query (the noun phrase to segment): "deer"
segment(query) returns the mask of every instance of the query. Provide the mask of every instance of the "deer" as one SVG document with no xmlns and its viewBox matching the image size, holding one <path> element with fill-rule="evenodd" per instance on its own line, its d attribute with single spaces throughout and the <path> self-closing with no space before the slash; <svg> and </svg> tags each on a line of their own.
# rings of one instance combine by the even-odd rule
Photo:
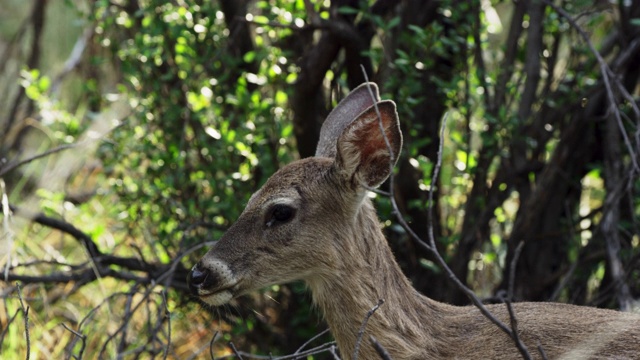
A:
<svg viewBox="0 0 640 360">
<path fill-rule="evenodd" d="M 193 267 L 187 277 L 188 286 L 193 295 L 209 306 L 221 306 L 240 296 L 269 286 L 302 280 L 311 292 L 313 303 L 323 314 L 343 359 L 355 359 L 354 349 L 358 346 L 360 360 L 380 358 L 370 339 L 374 338 L 392 359 L 516 359 L 522 357 L 512 338 L 485 317 L 476 306 L 455 306 L 433 300 L 419 293 L 402 272 L 388 244 L 368 192 L 380 186 L 391 175 L 403 142 L 396 106 L 392 100 L 381 100 L 376 83 L 364 83 L 350 92 L 329 114 L 322 126 L 315 156 L 297 160 L 279 169 L 250 199 L 238 219 Z M 518 335 L 533 359 L 640 359 L 640 314 L 557 303 L 516 302 L 512 304 Z M 500 322 L 509 323 L 512 318 L 503 303 L 485 306 Z M 381 298 L 385 302 L 369 318 L 362 336 L 358 334 L 366 314 Z"/>
</svg>

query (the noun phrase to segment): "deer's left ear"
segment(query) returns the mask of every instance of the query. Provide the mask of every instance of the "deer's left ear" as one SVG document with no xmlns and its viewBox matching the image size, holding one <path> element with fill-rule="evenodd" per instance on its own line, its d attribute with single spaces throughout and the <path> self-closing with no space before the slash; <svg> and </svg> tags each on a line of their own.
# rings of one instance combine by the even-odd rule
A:
<svg viewBox="0 0 640 360">
<path fill-rule="evenodd" d="M 377 115 L 375 107 L 371 106 L 359 115 L 344 130 L 338 139 L 335 167 L 339 174 L 353 185 L 362 185 L 367 187 L 374 188 L 378 186 L 387 179 L 399 156 L 402 143 L 402 137 L 399 126 L 399 121 L 394 102 L 389 100 L 376 103 L 381 116 Z"/>
</svg>

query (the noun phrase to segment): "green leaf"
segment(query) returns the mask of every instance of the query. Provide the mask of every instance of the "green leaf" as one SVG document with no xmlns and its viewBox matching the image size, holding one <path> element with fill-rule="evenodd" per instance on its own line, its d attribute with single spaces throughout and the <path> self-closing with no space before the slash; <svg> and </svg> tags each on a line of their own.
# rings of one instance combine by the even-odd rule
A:
<svg viewBox="0 0 640 360">
<path fill-rule="evenodd" d="M 259 15 L 257 15 L 253 17 L 253 21 L 256 23 L 260 24 L 264 24 L 265 25 L 269 23 L 269 19 L 265 16 Z"/>
<path fill-rule="evenodd" d="M 401 20 L 399 16 L 397 16 L 393 18 L 386 24 L 386 28 L 388 29 L 391 29 L 395 27 L 400 24 Z"/>
<path fill-rule="evenodd" d="M 359 10 L 348 6 L 342 6 L 338 8 L 338 13 L 340 14 L 347 15 L 351 15 L 359 13 Z"/>
<path fill-rule="evenodd" d="M 285 105 L 287 102 L 288 97 L 286 93 L 280 90 L 279 90 L 276 92 L 275 99 L 276 104 L 281 105 Z"/>
<path fill-rule="evenodd" d="M 253 62 L 256 57 L 256 52 L 254 51 L 249 51 L 243 55 L 243 60 L 245 63 L 249 63 Z"/>
</svg>

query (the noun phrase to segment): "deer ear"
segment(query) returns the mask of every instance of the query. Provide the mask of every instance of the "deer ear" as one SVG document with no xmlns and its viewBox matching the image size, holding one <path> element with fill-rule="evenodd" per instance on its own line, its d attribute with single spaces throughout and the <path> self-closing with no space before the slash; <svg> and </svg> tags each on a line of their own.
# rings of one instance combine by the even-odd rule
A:
<svg viewBox="0 0 640 360">
<path fill-rule="evenodd" d="M 321 129 L 319 142 L 316 149 L 315 157 L 325 157 L 334 158 L 336 154 L 336 142 L 338 138 L 349 124 L 360 114 L 376 102 L 380 101 L 378 86 L 374 83 L 363 83 L 350 92 L 331 112 L 323 124 Z M 370 94 L 373 93 L 373 98 Z"/>
<path fill-rule="evenodd" d="M 353 185 L 363 185 L 374 189 L 387 179 L 398 158 L 402 144 L 402 137 L 399 126 L 399 121 L 394 102 L 388 100 L 377 103 L 380 117 L 378 117 L 375 106 L 370 107 L 356 117 L 350 125 L 346 127 L 338 139 L 336 146 L 337 150 L 335 166 L 340 175 Z"/>
</svg>

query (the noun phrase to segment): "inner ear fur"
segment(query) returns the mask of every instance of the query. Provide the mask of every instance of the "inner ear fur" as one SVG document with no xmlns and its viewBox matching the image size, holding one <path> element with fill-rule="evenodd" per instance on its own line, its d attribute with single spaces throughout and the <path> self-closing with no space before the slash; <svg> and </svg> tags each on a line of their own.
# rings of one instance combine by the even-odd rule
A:
<svg viewBox="0 0 640 360">
<path fill-rule="evenodd" d="M 362 84 L 354 89 L 333 109 L 324 122 L 321 129 L 319 141 L 316 150 L 315 157 L 324 157 L 335 158 L 336 154 L 336 142 L 338 138 L 344 130 L 356 117 L 375 103 L 380 101 L 379 90 L 375 83 L 368 82 Z"/>
<path fill-rule="evenodd" d="M 350 125 L 346 127 L 338 139 L 336 146 L 337 150 L 335 166 L 339 173 L 354 185 L 362 185 L 366 187 L 375 188 L 387 179 L 399 156 L 402 143 L 402 139 L 396 107 L 393 101 L 387 100 L 376 103 L 381 117 L 378 117 L 375 106 L 370 107 L 357 116 Z M 384 136 L 380 127 L 380 121 L 384 132 Z M 385 135 L 388 143 L 385 141 Z"/>
</svg>

